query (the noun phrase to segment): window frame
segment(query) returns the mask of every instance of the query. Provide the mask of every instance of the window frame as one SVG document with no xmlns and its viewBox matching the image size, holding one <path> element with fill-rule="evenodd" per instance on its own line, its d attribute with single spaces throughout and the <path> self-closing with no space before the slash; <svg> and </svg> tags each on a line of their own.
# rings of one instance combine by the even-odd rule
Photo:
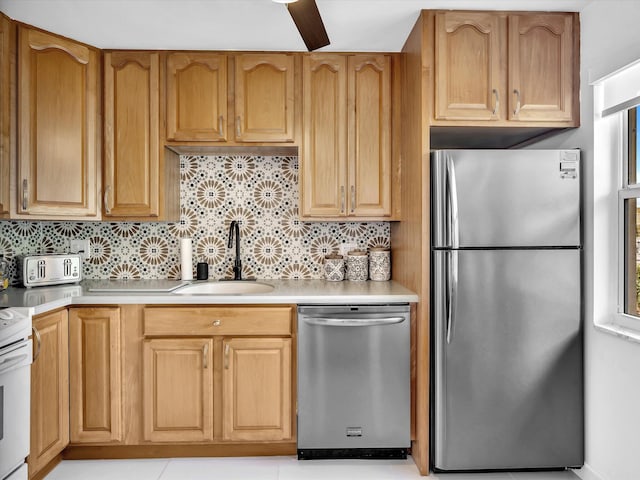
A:
<svg viewBox="0 0 640 480">
<path fill-rule="evenodd" d="M 640 110 L 640 106 L 623 110 L 617 114 L 621 117 L 618 139 L 619 148 L 618 173 L 618 182 L 619 188 L 617 193 L 618 199 L 618 281 L 617 323 L 621 326 L 636 329 L 640 328 L 640 312 L 636 315 L 625 312 L 626 298 L 625 294 L 628 287 L 626 280 L 627 276 L 626 240 L 629 234 L 626 227 L 625 200 L 634 199 L 639 200 L 637 205 L 640 206 L 640 170 L 636 172 L 636 183 L 629 185 L 629 162 L 631 158 L 631 149 L 636 147 L 637 133 L 635 138 L 630 137 L 630 112 Z M 636 120 L 635 128 L 639 127 Z"/>
</svg>

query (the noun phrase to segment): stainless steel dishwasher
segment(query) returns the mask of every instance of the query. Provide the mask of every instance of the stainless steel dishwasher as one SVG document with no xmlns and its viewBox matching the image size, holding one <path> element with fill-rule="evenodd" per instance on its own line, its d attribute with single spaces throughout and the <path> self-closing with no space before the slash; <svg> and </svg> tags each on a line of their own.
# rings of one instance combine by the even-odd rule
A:
<svg viewBox="0 0 640 480">
<path fill-rule="evenodd" d="M 322 306 L 302 305 L 298 307 L 298 388 L 297 436 L 298 459 L 331 458 L 405 458 L 410 444 L 410 325 L 409 304 L 393 304 L 389 305 L 356 305 Z"/>
</svg>

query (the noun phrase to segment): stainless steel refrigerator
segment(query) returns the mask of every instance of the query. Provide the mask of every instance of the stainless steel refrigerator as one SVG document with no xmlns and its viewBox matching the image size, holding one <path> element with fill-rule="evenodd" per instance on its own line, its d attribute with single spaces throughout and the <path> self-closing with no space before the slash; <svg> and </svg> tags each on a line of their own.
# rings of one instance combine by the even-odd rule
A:
<svg viewBox="0 0 640 480">
<path fill-rule="evenodd" d="M 431 428 L 432 468 L 437 471 L 550 469 L 583 465 L 583 399 L 581 189 L 580 151 L 574 150 L 448 150 L 432 152 L 432 375 Z"/>
</svg>

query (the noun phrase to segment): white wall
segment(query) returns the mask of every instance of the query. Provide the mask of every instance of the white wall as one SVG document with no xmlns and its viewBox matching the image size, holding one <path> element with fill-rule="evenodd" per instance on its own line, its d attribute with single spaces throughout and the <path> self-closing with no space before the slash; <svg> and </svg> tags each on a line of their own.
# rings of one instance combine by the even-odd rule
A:
<svg viewBox="0 0 640 480">
<path fill-rule="evenodd" d="M 593 89 L 589 83 L 640 58 L 640 0 L 594 0 L 581 12 L 581 127 L 536 145 L 545 148 L 582 148 L 585 165 L 585 215 L 586 323 L 585 327 L 586 385 L 586 466 L 582 474 L 586 478 L 600 478 L 604 480 L 640 480 L 640 358 L 640 343 L 633 343 L 595 329 L 592 322 L 606 323 L 616 308 L 617 261 L 616 252 L 616 199 L 613 193 L 617 187 L 615 166 L 610 160 L 613 146 L 600 136 L 594 139 L 594 124 Z M 597 132 L 609 127 L 612 121 L 600 121 Z"/>
</svg>

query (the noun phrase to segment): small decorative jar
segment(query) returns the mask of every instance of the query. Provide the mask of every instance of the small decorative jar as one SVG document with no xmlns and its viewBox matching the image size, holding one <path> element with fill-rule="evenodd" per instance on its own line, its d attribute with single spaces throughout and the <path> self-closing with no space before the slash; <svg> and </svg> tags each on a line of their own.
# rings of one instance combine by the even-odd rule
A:
<svg viewBox="0 0 640 480">
<path fill-rule="evenodd" d="M 327 255 L 324 260 L 324 267 L 325 279 L 329 281 L 344 281 L 344 260 L 342 255 Z"/>
<path fill-rule="evenodd" d="M 369 255 L 369 271 L 371 280 L 376 281 L 386 281 L 390 280 L 391 269 L 390 268 L 390 251 L 388 248 L 380 247 L 370 248 Z"/>
<path fill-rule="evenodd" d="M 346 278 L 350 281 L 366 281 L 368 277 L 368 259 L 367 252 L 355 250 L 349 252 L 347 256 L 346 269 Z"/>
</svg>

